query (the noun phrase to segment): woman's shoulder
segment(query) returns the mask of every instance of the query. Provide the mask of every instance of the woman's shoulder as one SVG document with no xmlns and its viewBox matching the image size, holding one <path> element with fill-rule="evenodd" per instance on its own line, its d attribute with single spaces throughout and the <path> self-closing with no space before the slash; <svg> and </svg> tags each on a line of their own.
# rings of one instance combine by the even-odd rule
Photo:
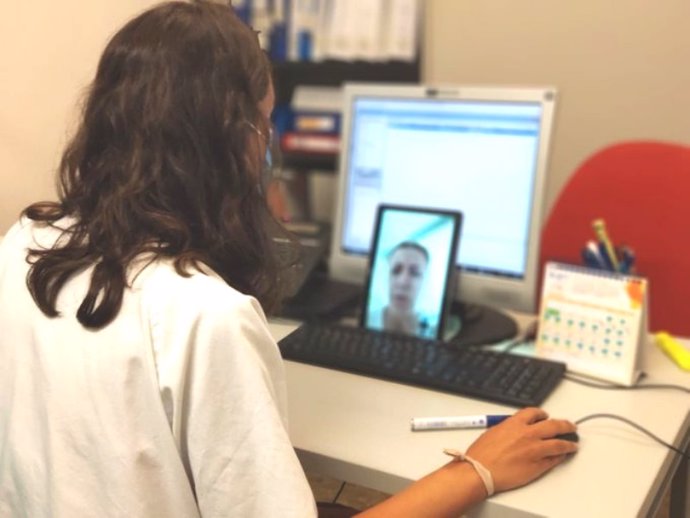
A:
<svg viewBox="0 0 690 518">
<path fill-rule="evenodd" d="M 155 350 L 159 356 L 164 354 L 186 358 L 191 347 L 204 357 L 224 362 L 231 356 L 237 360 L 239 366 L 247 355 L 255 359 L 261 357 L 264 364 L 269 365 L 272 372 L 279 368 L 279 355 L 262 308 L 254 297 L 244 294 L 229 285 L 217 275 L 194 270 L 190 271 L 188 276 L 180 275 L 176 270 L 172 260 L 158 260 L 147 268 L 135 282 L 132 288 L 140 298 L 140 309 L 151 330 Z"/>
<path fill-rule="evenodd" d="M 261 320 L 266 320 L 261 307 L 255 298 L 245 294 L 227 284 L 221 277 L 211 270 L 203 267 L 197 269 L 192 267 L 183 275 L 178 272 L 172 259 L 157 259 L 146 266 L 142 271 L 135 275 L 132 284 L 132 289 L 141 292 L 150 306 L 172 312 L 182 311 L 188 315 L 204 315 L 208 317 L 218 316 L 226 319 L 229 313 L 236 315 L 242 313 L 258 316 Z"/>
<path fill-rule="evenodd" d="M 37 248 L 51 248 L 69 228 L 74 221 L 70 218 L 63 218 L 52 223 L 48 223 L 35 221 L 25 216 L 21 216 L 10 228 L 0 241 L 8 246 L 13 245 L 22 247 Z"/>
<path fill-rule="evenodd" d="M 35 222 L 23 216 L 15 222 L 2 237 L 0 243 L 4 242 L 7 244 L 27 241 L 31 240 L 36 228 Z"/>
<path fill-rule="evenodd" d="M 0 249 L 3 253 L 3 255 L 20 253 L 24 255 L 29 248 L 49 248 L 53 246 L 58 235 L 53 229 L 40 225 L 26 217 L 22 216 L 7 231 L 4 236 L 0 236 Z"/>
</svg>

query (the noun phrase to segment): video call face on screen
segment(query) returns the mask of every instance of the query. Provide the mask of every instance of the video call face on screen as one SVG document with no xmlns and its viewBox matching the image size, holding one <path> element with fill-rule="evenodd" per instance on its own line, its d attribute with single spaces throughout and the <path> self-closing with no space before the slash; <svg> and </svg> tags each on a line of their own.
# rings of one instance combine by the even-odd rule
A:
<svg viewBox="0 0 690 518">
<path fill-rule="evenodd" d="M 459 213 L 388 206 L 381 206 L 378 213 L 374 244 L 370 257 L 370 267 L 366 302 L 362 322 L 364 327 L 413 335 L 433 339 L 441 337 L 448 292 L 453 270 L 461 217 Z"/>
</svg>

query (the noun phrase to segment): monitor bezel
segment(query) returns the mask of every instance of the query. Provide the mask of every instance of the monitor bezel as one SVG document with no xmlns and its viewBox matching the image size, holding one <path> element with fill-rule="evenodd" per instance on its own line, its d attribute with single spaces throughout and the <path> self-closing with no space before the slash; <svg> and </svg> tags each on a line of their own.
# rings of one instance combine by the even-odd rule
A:
<svg viewBox="0 0 690 518">
<path fill-rule="evenodd" d="M 552 136 L 557 96 L 556 88 L 547 86 L 531 87 L 507 86 L 476 86 L 448 85 L 438 86 L 380 83 L 346 83 L 343 87 L 343 103 L 341 133 L 341 152 L 338 169 L 338 193 L 336 201 L 329 265 L 330 274 L 334 279 L 365 285 L 368 267 L 368 254 L 357 255 L 345 253 L 342 248 L 343 216 L 347 196 L 352 126 L 352 113 L 355 99 L 360 97 L 394 99 L 431 99 L 469 101 L 525 102 L 540 103 L 542 110 L 536 168 L 532 192 L 532 210 L 529 221 L 527 257 L 524 278 L 496 277 L 460 269 L 455 294 L 457 300 L 528 313 L 535 313 L 539 251 L 548 161 Z M 456 207 L 461 212 L 463 207 Z"/>
</svg>

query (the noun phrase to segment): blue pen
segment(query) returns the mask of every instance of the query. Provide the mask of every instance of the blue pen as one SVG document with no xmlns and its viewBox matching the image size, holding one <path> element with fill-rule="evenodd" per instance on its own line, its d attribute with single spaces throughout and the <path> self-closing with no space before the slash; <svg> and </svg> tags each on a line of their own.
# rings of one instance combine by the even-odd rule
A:
<svg viewBox="0 0 690 518">
<path fill-rule="evenodd" d="M 616 271 L 614 266 L 608 253 L 607 247 L 605 243 L 600 242 L 598 245 L 599 253 L 600 257 L 601 257 L 604 264 L 604 269 L 611 271 Z"/>
<path fill-rule="evenodd" d="M 618 259 L 610 239 L 607 233 L 605 222 L 600 218 L 592 221 L 592 226 L 599 242 L 599 248 L 602 255 L 610 266 L 609 269 L 612 271 L 619 271 Z"/>
<path fill-rule="evenodd" d="M 623 273 L 630 273 L 634 265 L 635 259 L 635 255 L 631 248 L 624 246 L 621 249 L 621 254 L 622 258 L 620 264 L 620 271 Z"/>
<path fill-rule="evenodd" d="M 509 417 L 509 415 L 470 415 L 466 416 L 428 417 L 417 417 L 411 419 L 411 431 L 433 430 L 460 429 L 487 428 L 498 424 Z"/>
<path fill-rule="evenodd" d="M 603 258 L 598 245 L 594 240 L 590 240 L 582 250 L 582 257 L 585 265 L 591 268 L 602 269 L 609 269 L 608 262 Z"/>
</svg>

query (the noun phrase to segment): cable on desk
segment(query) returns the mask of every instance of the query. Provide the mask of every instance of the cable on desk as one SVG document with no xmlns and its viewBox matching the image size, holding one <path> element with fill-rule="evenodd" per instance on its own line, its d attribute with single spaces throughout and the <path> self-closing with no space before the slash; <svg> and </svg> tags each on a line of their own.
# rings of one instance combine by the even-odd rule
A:
<svg viewBox="0 0 690 518">
<path fill-rule="evenodd" d="M 344 480 L 341 484 L 339 489 L 336 494 L 331 503 L 335 504 L 340 496 L 345 486 L 346 482 Z"/>
<path fill-rule="evenodd" d="M 610 390 L 627 390 L 650 389 L 672 389 L 690 393 L 690 388 L 679 385 L 667 384 L 638 384 L 630 386 L 620 385 L 609 383 L 602 383 L 590 381 L 570 374 L 565 374 L 564 379 L 583 385 L 594 388 Z"/>
<path fill-rule="evenodd" d="M 534 319 L 525 329 L 525 330 L 512 340 L 499 352 L 505 354 L 509 353 L 513 349 L 521 345 L 533 342 L 536 337 L 536 333 L 538 321 Z"/>
<path fill-rule="evenodd" d="M 574 421 L 577 425 L 593 419 L 603 418 L 607 418 L 621 421 L 631 426 L 645 434 L 657 442 L 672 450 L 687 459 L 690 459 L 690 455 L 682 450 L 668 443 L 640 425 L 624 417 L 613 414 L 603 413 L 598 413 L 596 414 L 591 414 Z"/>
<path fill-rule="evenodd" d="M 502 354 L 506 354 L 510 352 L 512 349 L 529 342 L 527 340 L 523 340 L 521 336 L 518 338 L 514 339 L 509 342 L 504 349 L 500 350 L 501 355 Z"/>
</svg>

